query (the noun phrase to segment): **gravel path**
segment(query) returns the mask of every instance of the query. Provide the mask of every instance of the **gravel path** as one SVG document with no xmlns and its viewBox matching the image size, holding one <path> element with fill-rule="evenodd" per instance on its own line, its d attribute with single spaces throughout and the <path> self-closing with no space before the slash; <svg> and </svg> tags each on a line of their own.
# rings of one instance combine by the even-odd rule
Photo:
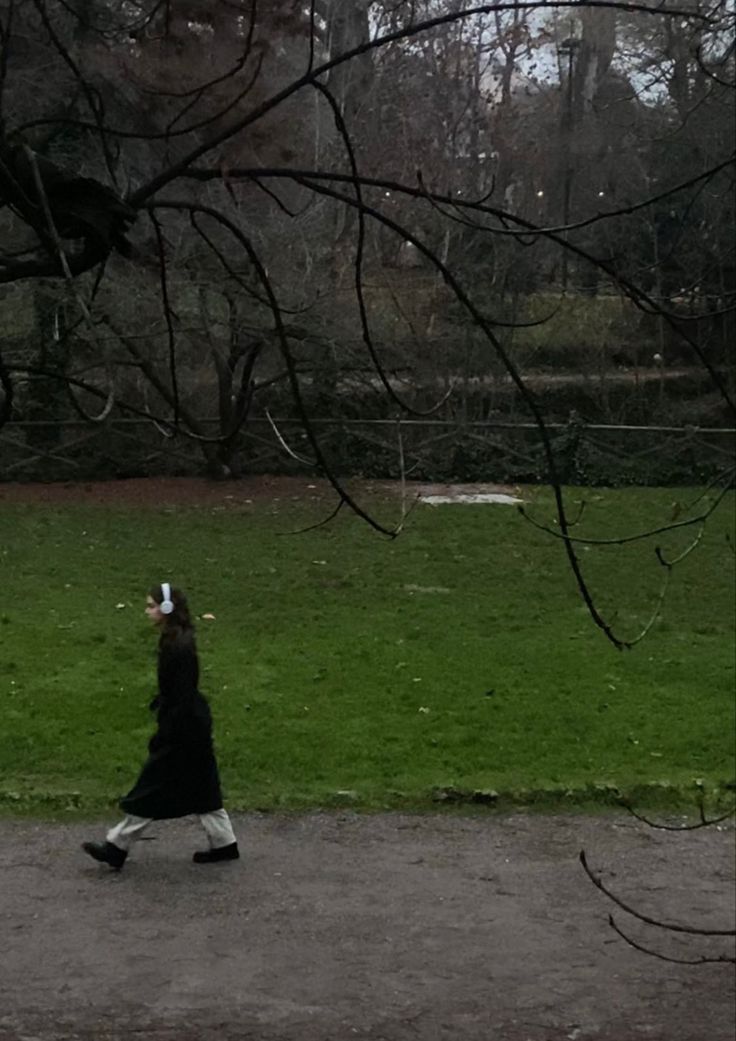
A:
<svg viewBox="0 0 736 1041">
<path fill-rule="evenodd" d="M 78 849 L 82 839 L 102 836 L 101 825 L 0 821 L 0 925 L 2 936 L 0 987 L 0 1041 L 117 1041 L 124 1038 L 176 1041 L 589 1041 L 733 1041 L 734 998 L 732 966 L 679 966 L 631 950 L 606 923 L 611 906 L 586 878 L 576 856 L 581 848 L 612 890 L 652 915 L 713 928 L 732 928 L 734 916 L 734 831 L 728 827 L 675 834 L 649 829 L 627 817 L 339 815 L 313 814 L 304 816 L 250 815 L 234 818 L 244 856 L 239 862 L 198 867 L 189 858 L 202 841 L 196 821 L 162 823 L 134 850 L 120 875 L 93 863 Z M 675 955 L 732 953 L 732 942 L 666 936 L 616 910 L 616 920 L 639 941 Z"/>
</svg>

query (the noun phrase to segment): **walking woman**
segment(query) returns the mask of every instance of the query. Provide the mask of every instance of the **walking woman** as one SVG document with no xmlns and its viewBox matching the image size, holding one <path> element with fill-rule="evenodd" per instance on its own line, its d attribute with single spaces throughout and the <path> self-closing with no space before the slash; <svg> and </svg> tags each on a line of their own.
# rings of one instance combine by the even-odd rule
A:
<svg viewBox="0 0 736 1041">
<path fill-rule="evenodd" d="M 223 808 L 218 770 L 212 743 L 212 720 L 208 703 L 198 689 L 199 667 L 193 628 L 184 593 L 166 583 L 151 589 L 146 602 L 146 614 L 160 630 L 158 653 L 158 695 L 149 706 L 157 713 L 157 729 L 149 743 L 149 756 L 133 789 L 119 803 L 127 816 L 109 831 L 105 843 L 85 842 L 82 848 L 93 858 L 118 870 L 123 866 L 132 843 L 152 821 L 197 814 L 209 841 L 208 850 L 193 853 L 193 860 L 199 864 L 238 859 L 238 846 L 228 815 Z"/>
</svg>

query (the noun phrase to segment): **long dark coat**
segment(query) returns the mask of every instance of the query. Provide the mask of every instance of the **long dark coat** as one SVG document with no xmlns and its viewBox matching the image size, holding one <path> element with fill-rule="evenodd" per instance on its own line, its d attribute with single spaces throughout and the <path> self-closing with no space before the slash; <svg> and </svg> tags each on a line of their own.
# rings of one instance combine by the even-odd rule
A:
<svg viewBox="0 0 736 1041">
<path fill-rule="evenodd" d="M 158 696 L 150 705 L 157 713 L 157 729 L 149 743 L 149 756 L 133 789 L 121 800 L 120 804 L 125 813 L 148 818 L 161 819 L 211 812 L 223 806 L 217 765 L 212 744 L 212 720 L 208 703 L 198 689 L 199 667 L 193 635 L 185 631 L 172 636 L 164 635 L 159 646 L 158 671 Z"/>
</svg>

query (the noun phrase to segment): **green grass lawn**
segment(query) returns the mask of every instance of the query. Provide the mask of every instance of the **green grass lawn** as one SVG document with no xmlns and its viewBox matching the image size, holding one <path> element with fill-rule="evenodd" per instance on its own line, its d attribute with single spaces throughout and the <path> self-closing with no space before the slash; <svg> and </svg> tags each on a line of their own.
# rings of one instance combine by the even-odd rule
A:
<svg viewBox="0 0 736 1041">
<path fill-rule="evenodd" d="M 634 651 L 618 652 L 593 625 L 576 591 L 560 542 L 532 528 L 511 508 L 499 506 L 418 506 L 399 540 L 386 541 L 354 517 L 340 515 L 330 526 L 298 536 L 277 534 L 319 519 L 327 503 L 304 499 L 238 506 L 175 508 L 1 506 L 0 511 L 0 688 L 4 701 L 0 751 L 0 812 L 97 812 L 111 805 L 134 781 L 153 724 L 146 706 L 155 689 L 155 637 L 142 613 L 145 594 L 154 581 L 171 579 L 189 591 L 193 612 L 217 617 L 198 623 L 203 689 L 211 700 L 227 804 L 232 808 L 301 808 L 333 805 L 430 807 L 438 789 L 496 790 L 504 801 L 595 798 L 596 786 L 616 786 L 645 805 L 655 798 L 648 786 L 669 785 L 680 801 L 692 800 L 696 780 L 713 790 L 734 777 L 734 556 L 725 536 L 733 531 L 734 501 L 730 497 L 712 517 L 700 545 L 675 571 L 661 617 Z M 587 574 L 602 609 L 625 637 L 633 636 L 651 617 L 663 576 L 650 543 L 580 550 Z M 684 503 L 698 492 L 628 489 L 569 493 L 589 500 L 576 534 L 597 537 L 640 530 L 670 517 L 675 499 Z M 670 557 L 687 545 L 695 530 L 689 527 L 658 540 Z M 549 491 L 529 490 L 538 518 L 552 518 Z M 383 498 L 372 504 L 387 523 L 395 517 L 398 505 Z"/>
</svg>

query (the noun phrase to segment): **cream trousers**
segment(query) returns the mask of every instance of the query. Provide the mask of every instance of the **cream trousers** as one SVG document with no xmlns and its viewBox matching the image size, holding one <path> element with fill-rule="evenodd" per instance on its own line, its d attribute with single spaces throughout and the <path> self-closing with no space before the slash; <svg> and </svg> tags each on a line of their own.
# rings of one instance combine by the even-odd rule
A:
<svg viewBox="0 0 736 1041">
<path fill-rule="evenodd" d="M 215 811 L 197 816 L 207 836 L 211 849 L 218 849 L 236 843 L 236 838 L 228 814 L 223 808 Z M 153 821 L 153 819 L 128 815 L 108 832 L 106 837 L 108 842 L 114 844 L 117 848 L 128 851 L 131 845 Z"/>
</svg>

